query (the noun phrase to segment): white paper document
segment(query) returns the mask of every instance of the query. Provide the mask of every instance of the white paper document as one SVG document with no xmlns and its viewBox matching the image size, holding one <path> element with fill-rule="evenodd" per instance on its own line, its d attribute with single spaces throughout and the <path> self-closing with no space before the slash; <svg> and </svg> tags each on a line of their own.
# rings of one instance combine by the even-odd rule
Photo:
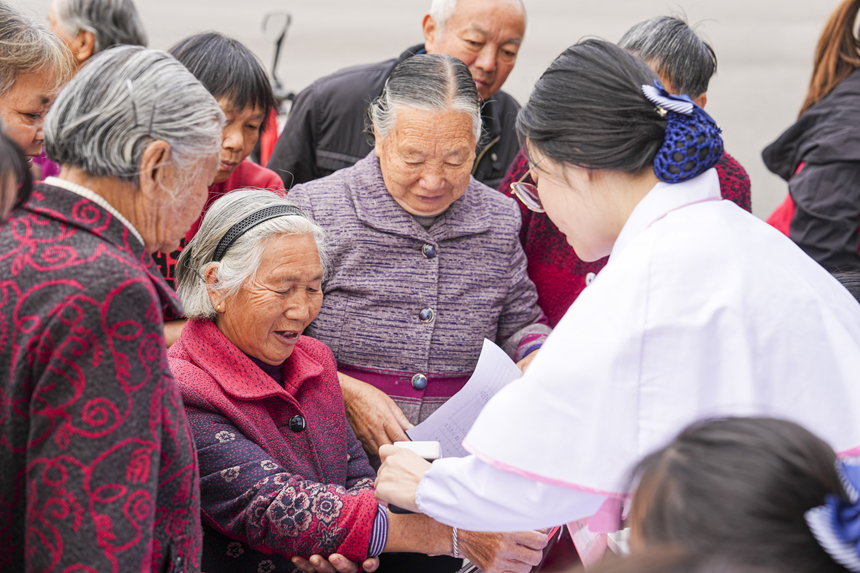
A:
<svg viewBox="0 0 860 573">
<path fill-rule="evenodd" d="M 464 457 L 470 454 L 462 446 L 463 440 L 487 402 L 502 388 L 522 375 L 520 369 L 502 349 L 486 338 L 475 370 L 465 386 L 423 422 L 406 432 L 413 441 L 438 441 L 441 445 L 442 457 Z"/>
</svg>

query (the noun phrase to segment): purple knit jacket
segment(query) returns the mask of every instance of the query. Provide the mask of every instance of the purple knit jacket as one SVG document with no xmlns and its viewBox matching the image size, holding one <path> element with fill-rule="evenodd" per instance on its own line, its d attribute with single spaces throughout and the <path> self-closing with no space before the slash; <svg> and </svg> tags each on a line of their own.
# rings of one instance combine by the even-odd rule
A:
<svg viewBox="0 0 860 573">
<path fill-rule="evenodd" d="M 385 187 L 378 158 L 372 153 L 352 167 L 292 189 L 288 197 L 326 230 L 331 250 L 331 269 L 324 287 L 324 301 L 319 315 L 305 333 L 326 343 L 334 352 L 339 368 L 388 392 L 414 424 L 423 420 L 460 389 L 476 365 L 485 337 L 499 344 L 517 361 L 540 345 L 550 331 L 538 303 L 536 290 L 526 271 L 526 259 L 519 241 L 520 213 L 514 201 L 473 179 L 464 193 L 427 230 L 393 199 Z M 410 383 L 415 376 L 425 376 L 429 381 L 424 389 Z"/>
</svg>

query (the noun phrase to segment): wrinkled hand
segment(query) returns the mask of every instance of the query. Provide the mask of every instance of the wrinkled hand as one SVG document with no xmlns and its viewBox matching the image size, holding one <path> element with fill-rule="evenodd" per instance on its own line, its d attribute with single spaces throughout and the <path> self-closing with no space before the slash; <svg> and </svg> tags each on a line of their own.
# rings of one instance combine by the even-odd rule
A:
<svg viewBox="0 0 860 573">
<path fill-rule="evenodd" d="M 550 539 L 545 533 L 534 531 L 511 533 L 481 533 L 458 530 L 458 546 L 459 552 L 486 573 L 499 573 L 503 572 L 528 573 L 532 567 L 538 565 L 542 558 L 542 551 Z"/>
<path fill-rule="evenodd" d="M 380 448 L 379 453 L 382 463 L 377 474 L 375 485 L 375 495 L 377 500 L 398 506 L 416 513 L 420 513 L 415 500 L 415 496 L 418 486 L 425 472 L 430 469 L 431 464 L 410 450 L 388 445 Z"/>
<path fill-rule="evenodd" d="M 368 384 L 338 372 L 348 420 L 368 455 L 376 455 L 382 445 L 391 444 L 396 441 L 409 441 L 404 431 L 413 427 L 401 410 L 388 395 Z"/>
<path fill-rule="evenodd" d="M 297 568 L 306 573 L 356 573 L 363 571 L 370 573 L 375 571 L 379 565 L 379 559 L 376 557 L 367 559 L 360 564 L 349 560 L 340 554 L 332 554 L 328 560 L 319 555 L 314 555 L 307 559 L 300 557 L 293 557 L 291 561 Z"/>
<path fill-rule="evenodd" d="M 528 355 L 517 363 L 517 365 L 524 374 L 528 367 L 537 355 L 540 349 L 538 349 Z"/>
</svg>

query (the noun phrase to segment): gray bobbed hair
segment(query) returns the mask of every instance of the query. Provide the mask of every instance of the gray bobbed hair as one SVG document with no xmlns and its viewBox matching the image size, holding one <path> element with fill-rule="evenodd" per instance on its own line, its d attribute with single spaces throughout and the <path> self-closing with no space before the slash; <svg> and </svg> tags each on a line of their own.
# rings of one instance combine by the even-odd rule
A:
<svg viewBox="0 0 860 573">
<path fill-rule="evenodd" d="M 438 54 L 420 54 L 409 58 L 397 65 L 386 82 L 383 92 L 371 105 L 368 111 L 370 122 L 383 139 L 396 128 L 397 112 L 404 109 L 414 109 L 436 112 L 456 111 L 468 114 L 473 119 L 473 131 L 476 141 L 480 140 L 482 126 L 479 97 L 475 83 L 467 66 L 460 60 L 449 56 Z"/>
<path fill-rule="evenodd" d="M 62 92 L 47 115 L 44 126 L 47 155 L 58 164 L 76 166 L 93 177 L 115 177 L 138 184 L 140 163 L 146 147 L 155 140 L 163 140 L 170 145 L 172 161 L 179 172 L 180 190 L 194 177 L 200 176 L 204 161 L 220 154 L 225 117 L 214 98 L 185 67 L 166 52 L 130 46 L 120 46 L 105 51 L 92 58 Z"/>
<path fill-rule="evenodd" d="M 328 256 L 323 229 L 307 217 L 294 215 L 278 217 L 261 223 L 239 237 L 226 252 L 220 262 L 212 263 L 213 256 L 220 240 L 233 226 L 248 215 L 260 209 L 278 205 L 295 206 L 290 201 L 273 192 L 260 189 L 244 189 L 230 192 L 213 203 L 207 212 L 195 237 L 183 250 L 176 264 L 177 292 L 184 306 L 186 318 L 215 318 L 216 312 L 207 291 L 211 288 L 226 299 L 233 298 L 247 282 L 254 279 L 263 259 L 266 243 L 270 239 L 285 235 L 310 235 L 315 241 L 324 272 L 328 267 Z M 207 269 L 212 264 L 217 265 L 217 282 L 207 287 L 203 278 Z"/>
<path fill-rule="evenodd" d="M 74 36 L 81 30 L 91 32 L 95 38 L 94 54 L 115 45 L 130 45 L 147 46 L 147 39 L 142 22 L 132 0 L 54 0 L 55 15 L 58 23 L 69 35 Z"/>
</svg>

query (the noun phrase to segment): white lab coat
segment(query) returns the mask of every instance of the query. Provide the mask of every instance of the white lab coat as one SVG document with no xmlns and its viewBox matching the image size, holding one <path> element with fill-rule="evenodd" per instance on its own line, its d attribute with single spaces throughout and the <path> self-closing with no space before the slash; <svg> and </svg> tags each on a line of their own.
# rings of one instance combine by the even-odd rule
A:
<svg viewBox="0 0 860 573">
<path fill-rule="evenodd" d="M 635 208 L 614 245 L 608 264 L 572 305 L 525 374 L 491 399 L 463 443 L 474 456 L 436 461 L 419 485 L 416 500 L 422 511 L 441 522 L 473 530 L 509 531 L 554 525 L 589 516 L 607 499 L 627 496 L 626 474 L 641 457 L 667 444 L 687 424 L 706 417 L 732 415 L 765 415 L 795 420 L 828 441 L 838 453 L 857 454 L 860 446 L 860 304 L 833 278 L 781 233 L 721 197 L 716 172 L 712 170 L 690 181 L 674 185 L 659 183 Z"/>
</svg>

